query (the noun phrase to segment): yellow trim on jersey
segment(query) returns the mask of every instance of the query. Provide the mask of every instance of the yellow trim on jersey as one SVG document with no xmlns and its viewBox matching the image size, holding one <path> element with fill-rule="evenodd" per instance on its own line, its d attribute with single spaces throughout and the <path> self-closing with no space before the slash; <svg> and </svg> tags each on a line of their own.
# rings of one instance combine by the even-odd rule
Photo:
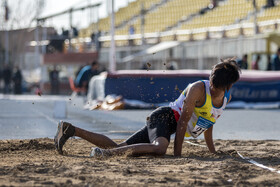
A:
<svg viewBox="0 0 280 187">
<path fill-rule="evenodd" d="M 214 123 L 216 122 L 215 118 L 213 117 L 211 112 L 213 105 L 212 106 L 212 101 L 211 96 L 207 93 L 206 89 L 207 89 L 205 85 L 205 92 L 206 96 L 204 105 L 200 107 L 195 107 L 194 109 L 194 113 L 197 118 L 202 117 Z M 191 136 L 187 131 L 185 134 L 185 137 L 189 137 Z M 197 122 L 198 121 L 193 121 L 192 124 L 194 128 L 195 126 Z"/>
</svg>

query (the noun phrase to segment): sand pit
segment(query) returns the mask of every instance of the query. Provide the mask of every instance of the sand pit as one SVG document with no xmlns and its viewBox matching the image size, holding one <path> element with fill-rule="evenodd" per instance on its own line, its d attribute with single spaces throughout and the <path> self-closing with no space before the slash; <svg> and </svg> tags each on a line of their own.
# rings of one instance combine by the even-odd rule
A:
<svg viewBox="0 0 280 187">
<path fill-rule="evenodd" d="M 259 163 L 280 171 L 280 141 L 259 141 L 215 140 L 216 149 L 224 151 L 218 155 L 214 155 L 208 152 L 206 148 L 184 143 L 183 154 L 181 158 L 175 158 L 172 156 L 173 146 L 173 141 L 170 145 L 166 156 L 162 157 L 145 156 L 137 157 L 122 156 L 101 160 L 94 159 L 89 157 L 92 144 L 80 139 L 70 139 L 65 146 L 66 155 L 62 156 L 56 153 L 52 139 L 35 139 L 33 140 L 4 140 L 0 141 L 0 186 L 41 186 L 39 185 L 48 186 L 226 186 L 255 186 L 259 185 L 270 186 L 278 186 L 280 183 L 280 174 L 261 168 L 249 163 L 238 156 L 236 150 L 240 152 L 243 156 L 248 157 Z M 189 140 L 193 143 L 204 144 L 204 140 Z"/>
</svg>

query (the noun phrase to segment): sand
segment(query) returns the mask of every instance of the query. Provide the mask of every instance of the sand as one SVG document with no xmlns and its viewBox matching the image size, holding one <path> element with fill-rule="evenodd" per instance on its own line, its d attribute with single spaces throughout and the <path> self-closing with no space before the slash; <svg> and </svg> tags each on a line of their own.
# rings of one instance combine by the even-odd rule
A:
<svg viewBox="0 0 280 187">
<path fill-rule="evenodd" d="M 243 156 L 249 157 L 258 162 L 274 169 L 280 170 L 280 141 L 274 141 L 270 140 L 262 141 L 215 140 L 215 145 L 217 149 L 223 151 L 218 155 L 210 154 L 206 148 L 195 146 L 184 142 L 182 157 L 176 158 L 172 156 L 173 142 L 169 146 L 166 156 L 162 157 L 146 156 L 135 157 L 127 156 L 116 157 L 100 160 L 89 157 L 92 144 L 80 139 L 72 139 L 67 142 L 65 146 L 66 155 L 62 156 L 55 151 L 52 139 L 34 139 L 32 140 L 0 140 L 0 186 L 127 186 L 224 186 L 279 186 L 280 182 L 280 174 L 261 168 L 249 163 L 238 156 L 236 150 L 240 152 Z M 204 140 L 191 140 L 189 141 L 201 144 L 205 144 Z"/>
</svg>

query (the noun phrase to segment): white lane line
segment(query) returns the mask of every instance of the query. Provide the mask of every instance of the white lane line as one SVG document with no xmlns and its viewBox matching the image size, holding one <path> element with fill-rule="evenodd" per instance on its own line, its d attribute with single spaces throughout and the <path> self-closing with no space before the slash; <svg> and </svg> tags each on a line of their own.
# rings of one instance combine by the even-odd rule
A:
<svg viewBox="0 0 280 187">
<path fill-rule="evenodd" d="M 264 169 L 271 170 L 269 171 L 275 172 L 280 174 L 280 170 L 277 170 L 273 168 L 268 167 L 255 161 L 254 160 L 247 157 L 245 157 L 242 155 L 237 151 L 237 153 L 240 157 L 248 162 L 249 162 L 255 165 Z"/>
<path fill-rule="evenodd" d="M 237 150 L 237 153 L 241 159 L 242 158 L 244 160 L 245 160 L 250 163 L 255 165 L 264 169 L 271 170 L 269 171 L 275 172 L 279 174 L 280 174 L 280 170 L 279 170 L 272 168 L 269 167 L 259 163 L 254 160 L 247 157 L 245 157 L 239 153 Z M 186 143 L 197 146 L 203 147 L 207 147 L 208 146 L 202 145 L 188 141 L 185 141 Z"/>
</svg>

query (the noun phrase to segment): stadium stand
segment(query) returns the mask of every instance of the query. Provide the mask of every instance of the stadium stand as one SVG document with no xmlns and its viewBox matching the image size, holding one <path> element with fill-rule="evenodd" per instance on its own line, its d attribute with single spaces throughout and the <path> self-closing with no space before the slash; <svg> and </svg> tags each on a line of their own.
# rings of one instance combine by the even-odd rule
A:
<svg viewBox="0 0 280 187">
<path fill-rule="evenodd" d="M 275 24 L 275 20 L 280 19 L 280 5 L 277 6 L 265 9 L 258 14 L 257 19 L 257 20 L 259 23 L 263 22 L 263 24 L 259 24 L 259 26 L 258 28 L 260 33 L 269 32 L 276 30 L 277 30 L 277 24 Z M 253 22 L 253 20 L 250 21 Z"/>
<path fill-rule="evenodd" d="M 144 33 L 160 32 L 165 30 L 169 27 L 177 23 L 178 21 L 187 17 L 194 13 L 198 12 L 203 6 L 207 6 L 209 2 L 208 0 L 187 1 L 183 0 L 171 0 L 157 9 L 151 12 L 147 12 L 145 16 L 145 20 Z M 141 18 L 138 18 L 136 22 L 133 24 L 136 28 L 136 33 L 139 34 L 141 33 Z M 128 28 L 127 27 L 118 31 L 117 30 L 117 34 L 124 34 L 127 32 Z"/>
<path fill-rule="evenodd" d="M 131 2 L 127 5 L 128 6 L 119 9 L 115 14 L 115 23 L 116 27 L 118 27 L 127 22 L 135 17 L 139 16 L 141 13 L 142 3 L 144 7 L 144 9 L 148 10 L 154 5 L 160 3 L 161 0 L 152 0 L 146 1 L 139 0 Z M 98 23 L 94 23 L 89 26 L 89 28 L 82 30 L 80 34 L 80 37 L 89 37 L 93 31 L 94 32 L 97 28 L 104 33 L 105 33 L 109 32 L 110 28 L 110 16 L 104 18 L 100 19 Z M 128 28 L 127 28 L 125 33 L 122 34 L 127 34 L 128 32 Z"/>
<path fill-rule="evenodd" d="M 223 26 L 232 24 L 237 23 L 239 23 L 241 20 L 246 19 L 247 16 L 254 11 L 254 8 L 251 1 L 243 0 L 228 0 L 219 4 L 219 6 L 211 11 L 207 12 L 203 15 L 198 16 L 189 22 L 186 23 L 181 26 L 181 29 L 193 29 L 206 27 Z M 261 0 L 262 4 L 263 6 L 265 1 L 265 0 Z"/>
<path fill-rule="evenodd" d="M 277 0 L 274 7 L 264 8 L 268 0 L 256 0 L 255 8 L 252 0 L 219 0 L 216 7 L 208 11 L 201 13 L 204 8 L 208 6 L 210 0 L 198 0 L 194 1 L 188 0 L 151 0 L 147 1 L 137 0 L 129 3 L 127 6 L 120 9 L 115 13 L 115 34 L 124 37 L 118 37 L 116 43 L 118 46 L 129 45 L 129 28 L 132 24 L 135 29 L 135 33 L 132 37 L 136 45 L 141 44 L 141 29 L 144 28 L 145 37 L 153 37 L 155 43 L 160 41 L 181 40 L 181 41 L 207 39 L 210 36 L 215 37 L 217 32 L 219 37 L 236 37 L 240 35 L 249 36 L 255 34 L 254 21 L 255 9 L 258 23 L 258 32 L 263 33 L 263 32 L 277 30 L 280 18 L 280 5 Z M 109 46 L 110 39 L 105 37 L 109 35 L 110 27 L 110 16 L 100 19 L 98 23 L 91 24 L 88 28 L 81 31 L 79 37 L 90 37 L 93 32 L 98 28 L 103 34 L 103 46 Z M 142 3 L 144 6 L 144 26 L 142 27 L 141 11 Z"/>
<path fill-rule="evenodd" d="M 280 18 L 280 5 L 266 9 L 257 16 L 257 20 L 258 22 L 263 21 L 271 20 L 275 20 Z"/>
</svg>

